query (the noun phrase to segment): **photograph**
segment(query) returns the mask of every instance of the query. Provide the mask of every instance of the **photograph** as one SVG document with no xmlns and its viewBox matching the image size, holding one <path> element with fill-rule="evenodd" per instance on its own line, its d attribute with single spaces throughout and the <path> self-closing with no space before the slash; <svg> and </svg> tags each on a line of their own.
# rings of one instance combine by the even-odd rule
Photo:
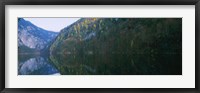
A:
<svg viewBox="0 0 200 93">
<path fill-rule="evenodd" d="M 106 17 L 18 17 L 18 31 L 17 35 L 18 55 L 18 64 L 17 70 L 18 75 L 182 75 L 182 17 L 170 18 L 143 18 Z"/>
<path fill-rule="evenodd" d="M 199 93 L 200 61 L 199 57 L 200 51 L 200 30 L 200 0 L 170 0 L 166 1 L 156 0 L 134 0 L 130 1 L 126 0 L 74 0 L 36 0 L 32 1 L 16 0 L 5 0 L 0 2 L 1 14 L 0 22 L 1 34 L 1 52 L 2 57 L 0 57 L 2 61 L 0 65 L 1 79 L 0 91 L 3 93 L 23 93 L 32 92 L 51 93 L 90 92 L 102 92 L 111 93 L 115 92 L 122 93 L 127 93 L 131 92 L 136 93 L 174 93 Z"/>
</svg>

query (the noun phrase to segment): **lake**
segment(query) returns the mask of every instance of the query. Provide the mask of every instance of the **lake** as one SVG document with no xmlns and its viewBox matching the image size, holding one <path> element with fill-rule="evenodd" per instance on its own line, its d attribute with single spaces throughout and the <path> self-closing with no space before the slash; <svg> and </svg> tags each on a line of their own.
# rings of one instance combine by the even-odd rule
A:
<svg viewBox="0 0 200 93">
<path fill-rule="evenodd" d="M 21 75 L 181 75 L 182 73 L 182 58 L 181 54 L 135 54 L 119 53 L 115 52 L 108 54 L 102 54 L 90 52 L 86 53 L 80 54 L 70 54 L 72 53 L 64 54 L 56 54 L 48 56 L 32 55 L 19 55 L 18 70 L 18 74 Z"/>
<path fill-rule="evenodd" d="M 19 55 L 18 71 L 18 74 L 21 75 L 60 75 L 59 71 L 58 70 L 51 62 L 48 58 L 49 57 L 44 56 L 29 54 L 25 54 L 27 55 Z"/>
</svg>

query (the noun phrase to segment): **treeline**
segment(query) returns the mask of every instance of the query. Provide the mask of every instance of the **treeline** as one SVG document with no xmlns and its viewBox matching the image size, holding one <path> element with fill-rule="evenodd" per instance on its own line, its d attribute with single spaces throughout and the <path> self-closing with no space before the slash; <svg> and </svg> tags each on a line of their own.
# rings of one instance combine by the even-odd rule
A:
<svg viewBox="0 0 200 93">
<path fill-rule="evenodd" d="M 90 18 L 92 19 L 82 19 L 78 22 L 72 25 L 72 26 L 62 30 L 61 32 L 50 48 L 50 51 L 53 52 L 57 53 L 64 54 L 68 52 L 74 52 L 72 51 L 75 50 L 80 50 L 80 51 L 74 51 L 75 53 L 79 53 L 82 50 L 83 51 L 91 50 L 95 52 L 101 52 L 110 53 L 114 51 L 116 52 L 135 53 L 181 53 L 182 47 L 182 33 L 181 35 L 182 28 L 182 24 L 181 19 L 174 19 L 170 18 L 166 19 L 162 18 L 131 18 L 107 18 L 101 19 L 93 18 L 95 19 Z"/>
</svg>

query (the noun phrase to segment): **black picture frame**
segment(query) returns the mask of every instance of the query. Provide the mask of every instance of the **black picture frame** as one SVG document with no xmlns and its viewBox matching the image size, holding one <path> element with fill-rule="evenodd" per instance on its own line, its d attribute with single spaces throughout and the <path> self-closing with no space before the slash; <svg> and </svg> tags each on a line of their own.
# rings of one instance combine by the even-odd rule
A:
<svg viewBox="0 0 200 93">
<path fill-rule="evenodd" d="M 94 92 L 98 93 L 100 92 L 109 93 L 113 92 L 124 93 L 171 93 L 200 93 L 200 85 L 199 87 L 200 81 L 200 70 L 199 57 L 200 49 L 199 51 L 200 41 L 200 32 L 199 34 L 200 28 L 200 0 L 28 0 L 1 0 L 0 3 L 1 3 L 0 8 L 0 17 L 1 15 L 0 22 L 0 50 L 0 61 L 1 59 L 0 66 L 0 89 L 1 93 L 30 93 L 28 92 L 35 93 L 33 92 L 42 93 L 62 93 L 69 92 L 67 93 L 83 92 L 81 93 Z M 5 41 L 6 43 L 5 36 L 5 6 L 7 5 L 195 5 L 195 88 L 18 88 L 5 88 L 5 48 Z"/>
</svg>

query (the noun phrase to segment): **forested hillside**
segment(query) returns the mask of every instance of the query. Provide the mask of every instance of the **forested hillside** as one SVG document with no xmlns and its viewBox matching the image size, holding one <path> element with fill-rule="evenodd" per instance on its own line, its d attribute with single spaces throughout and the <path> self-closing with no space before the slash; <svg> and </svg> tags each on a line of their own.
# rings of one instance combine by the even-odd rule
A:
<svg viewBox="0 0 200 93">
<path fill-rule="evenodd" d="M 82 18 L 73 24 L 63 29 L 56 38 L 51 45 L 49 49 L 50 53 L 50 58 L 57 67 L 61 72 L 61 74 L 142 74 L 182 74 L 182 19 L 180 18 Z"/>
</svg>

